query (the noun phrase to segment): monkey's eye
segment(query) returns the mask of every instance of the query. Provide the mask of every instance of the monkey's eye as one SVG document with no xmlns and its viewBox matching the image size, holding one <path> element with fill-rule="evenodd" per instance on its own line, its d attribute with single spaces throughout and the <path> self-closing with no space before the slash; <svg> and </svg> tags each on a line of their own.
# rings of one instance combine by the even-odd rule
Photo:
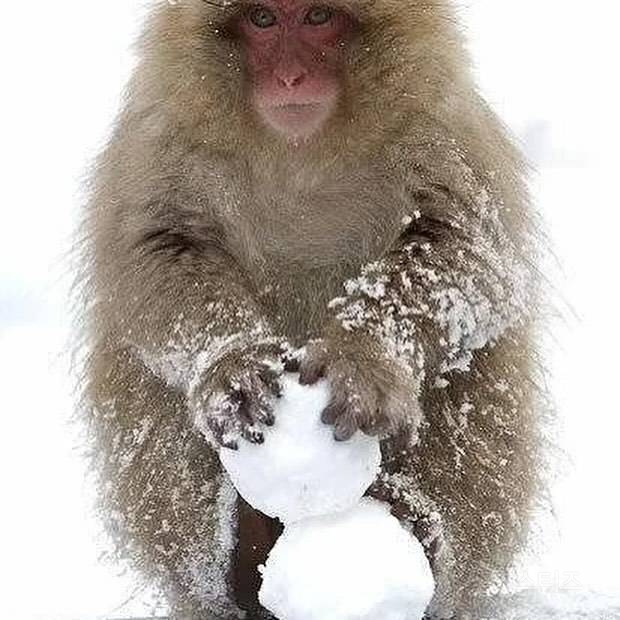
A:
<svg viewBox="0 0 620 620">
<path fill-rule="evenodd" d="M 258 5 L 251 8 L 249 14 L 249 18 L 253 25 L 259 28 L 269 28 L 275 25 L 277 21 L 275 14 L 269 8 Z"/>
<path fill-rule="evenodd" d="M 310 25 L 317 26 L 323 25 L 327 23 L 332 19 L 333 15 L 333 10 L 326 6 L 315 6 L 310 9 L 306 15 L 305 19 L 305 23 Z"/>
</svg>

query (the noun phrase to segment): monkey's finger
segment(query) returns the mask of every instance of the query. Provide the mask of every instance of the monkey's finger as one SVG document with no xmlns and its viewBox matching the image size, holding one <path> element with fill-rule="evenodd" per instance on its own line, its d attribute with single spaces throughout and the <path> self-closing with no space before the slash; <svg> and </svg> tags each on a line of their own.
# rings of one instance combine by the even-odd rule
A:
<svg viewBox="0 0 620 620">
<path fill-rule="evenodd" d="M 246 427 L 255 425 L 256 419 L 254 414 L 255 408 L 251 395 L 247 392 L 243 392 L 242 400 L 239 406 L 237 414 L 237 419 L 241 426 L 240 430 L 243 431 Z"/>
<path fill-rule="evenodd" d="M 255 426 L 245 426 L 242 432 L 243 438 L 251 443 L 258 444 L 262 444 L 265 440 L 263 432 Z"/>
<path fill-rule="evenodd" d="M 249 380 L 246 385 L 243 395 L 243 400 L 240 406 L 238 418 L 242 424 L 242 434 L 245 439 L 253 443 L 260 444 L 264 443 L 264 435 L 259 426 L 262 423 L 268 426 L 272 426 L 275 421 L 272 411 L 271 403 L 264 393 L 264 387 L 258 378 L 254 378 L 254 380 Z"/>
<path fill-rule="evenodd" d="M 351 439 L 358 429 L 358 426 L 353 417 L 349 415 L 342 415 L 336 422 L 334 428 L 334 438 L 338 441 L 346 441 Z"/>
<path fill-rule="evenodd" d="M 259 376 L 264 377 L 272 377 L 276 378 L 281 375 L 284 367 L 280 364 L 276 364 L 275 362 L 270 362 L 269 360 L 265 360 L 260 364 L 259 369 Z"/>
<path fill-rule="evenodd" d="M 244 399 L 243 392 L 243 388 L 239 380 L 235 380 L 231 382 L 228 391 L 228 400 L 232 408 L 236 409 L 240 406 Z"/>
<path fill-rule="evenodd" d="M 295 373 L 299 372 L 300 367 L 301 363 L 300 359 L 296 357 L 287 357 L 284 361 L 284 371 L 291 373 Z"/>
<path fill-rule="evenodd" d="M 369 436 L 376 436 L 382 433 L 381 426 L 382 426 L 380 420 L 378 419 L 380 415 L 378 411 L 371 419 L 366 420 L 359 425 L 360 430 L 365 434 Z"/>
<path fill-rule="evenodd" d="M 264 385 L 268 388 L 271 393 L 278 398 L 281 398 L 283 391 L 282 384 L 280 380 L 280 375 L 272 369 L 264 368 L 259 372 L 259 376 Z"/>
<path fill-rule="evenodd" d="M 243 403 L 245 420 L 249 424 L 256 424 L 260 422 L 266 423 L 267 425 L 273 425 L 273 421 L 269 424 L 269 417 L 268 412 L 272 410 L 273 390 L 277 390 L 279 386 L 274 383 L 268 386 L 264 379 L 257 376 L 248 376 L 243 385 L 243 394 L 244 398 Z"/>
<path fill-rule="evenodd" d="M 339 417 L 343 415 L 345 410 L 344 405 L 338 401 L 332 400 L 324 409 L 321 414 L 321 420 L 324 424 L 329 425 L 333 425 Z"/>
<path fill-rule="evenodd" d="M 238 435 L 231 430 L 233 429 L 226 428 L 222 423 L 221 419 L 211 417 L 207 419 L 207 425 L 211 433 L 212 438 L 215 442 L 217 444 L 225 448 L 233 450 L 238 450 L 238 443 L 237 439 Z"/>
<path fill-rule="evenodd" d="M 350 405 L 351 410 L 349 417 L 355 421 L 357 428 L 367 435 L 372 436 L 380 434 L 379 428 L 381 415 L 380 402 L 380 397 L 377 390 L 359 383 L 353 390 L 352 393 L 357 395 Z"/>
<path fill-rule="evenodd" d="M 379 413 L 377 400 L 372 392 L 365 395 L 363 403 L 357 402 L 357 410 L 352 412 L 358 429 L 367 435 L 372 436 L 378 434 L 378 428 Z"/>
<path fill-rule="evenodd" d="M 255 422 L 254 411 L 256 407 L 255 402 L 261 393 L 263 388 L 260 379 L 252 374 L 248 373 L 238 381 L 239 409 L 239 418 L 243 424 L 252 424 Z"/>
<path fill-rule="evenodd" d="M 275 416 L 271 408 L 260 408 L 256 416 L 259 422 L 260 422 L 266 426 L 270 427 L 274 426 L 275 422 Z"/>
<path fill-rule="evenodd" d="M 239 448 L 237 440 L 229 437 L 222 436 L 219 441 L 220 445 L 224 448 L 229 449 L 237 452 Z"/>
<path fill-rule="evenodd" d="M 249 410 L 250 416 L 254 423 L 261 423 L 267 426 L 273 426 L 275 422 L 275 416 L 273 412 L 272 390 L 281 389 L 281 386 L 272 385 L 270 392 L 265 393 L 266 386 L 264 382 L 256 381 L 252 394 L 252 398 L 248 399 L 247 405 Z"/>
<path fill-rule="evenodd" d="M 391 434 L 399 432 L 407 425 L 408 421 L 415 420 L 418 414 L 415 400 L 408 399 L 392 396 L 387 398 L 382 409 L 383 427 L 380 432 Z"/>
<path fill-rule="evenodd" d="M 205 410 L 201 417 L 202 422 L 199 423 L 199 427 L 214 444 L 232 449 L 237 449 L 237 440 L 240 435 L 240 426 L 237 414 L 239 406 L 238 402 L 230 398 L 230 394 L 223 392 L 214 392 L 209 398 L 206 404 Z"/>
<path fill-rule="evenodd" d="M 299 383 L 302 385 L 312 385 L 325 376 L 325 364 L 322 359 L 312 358 L 306 358 L 301 362 L 299 370 Z"/>
</svg>

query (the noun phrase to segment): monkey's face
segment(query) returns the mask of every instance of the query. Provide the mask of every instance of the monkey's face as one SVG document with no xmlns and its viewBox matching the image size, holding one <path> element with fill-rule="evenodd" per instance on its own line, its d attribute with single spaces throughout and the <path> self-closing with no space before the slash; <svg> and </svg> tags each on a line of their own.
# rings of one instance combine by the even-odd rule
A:
<svg viewBox="0 0 620 620">
<path fill-rule="evenodd" d="M 267 126 L 288 138 L 308 137 L 318 131 L 333 112 L 341 92 L 342 67 L 345 47 L 353 29 L 353 19 L 342 10 L 329 5 L 305 0 L 265 0 L 260 4 L 251 5 L 239 15 L 237 27 L 246 63 L 250 95 L 253 107 Z"/>
<path fill-rule="evenodd" d="M 394 131 L 414 113 L 433 113 L 455 99 L 457 76 L 464 73 L 463 52 L 449 0 L 188 0 L 159 2 L 142 40 L 143 61 L 134 84 L 146 100 L 159 102 L 153 109 L 170 120 L 170 130 L 184 129 L 186 139 L 230 152 L 248 154 L 251 148 L 268 149 L 275 160 L 281 151 L 289 158 L 291 149 L 279 150 L 273 146 L 294 143 L 294 153 L 310 163 L 328 161 L 332 155 L 342 157 L 343 149 L 355 157 L 394 136 Z M 302 141 L 306 149 L 297 148 Z"/>
</svg>

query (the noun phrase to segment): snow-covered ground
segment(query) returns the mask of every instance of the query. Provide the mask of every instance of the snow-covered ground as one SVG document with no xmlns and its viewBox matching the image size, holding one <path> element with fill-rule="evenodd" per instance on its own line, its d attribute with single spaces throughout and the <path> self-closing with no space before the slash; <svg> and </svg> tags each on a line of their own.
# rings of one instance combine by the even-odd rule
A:
<svg viewBox="0 0 620 620">
<path fill-rule="evenodd" d="M 91 498 L 74 430 L 69 424 L 73 400 L 64 352 L 68 328 L 63 257 L 80 199 L 78 183 L 86 162 L 101 142 L 118 103 L 120 90 L 133 62 L 128 47 L 143 0 L 35 2 L 6 2 L 0 22 L 0 60 L 3 92 L 0 102 L 0 151 L 3 186 L 0 255 L 0 498 L 0 615 L 11 620 L 79 620 L 143 615 L 152 610 L 149 593 L 137 589 L 133 577 L 99 561 L 103 545 L 89 507 Z M 461 9 L 468 23 L 483 91 L 520 137 L 539 172 L 534 180 L 535 197 L 545 215 L 561 266 L 555 281 L 566 301 L 564 321 L 555 321 L 550 352 L 552 384 L 563 426 L 561 443 L 570 458 L 554 490 L 557 521 L 545 524 L 545 541 L 538 558 L 528 558 L 514 588 L 529 590 L 506 601 L 506 620 L 620 619 L 620 535 L 617 531 L 620 411 L 616 380 L 620 332 L 617 327 L 620 207 L 613 184 L 620 158 L 619 94 L 617 84 L 617 4 L 609 0 L 592 0 L 586 5 L 569 0 L 469 0 Z"/>
</svg>

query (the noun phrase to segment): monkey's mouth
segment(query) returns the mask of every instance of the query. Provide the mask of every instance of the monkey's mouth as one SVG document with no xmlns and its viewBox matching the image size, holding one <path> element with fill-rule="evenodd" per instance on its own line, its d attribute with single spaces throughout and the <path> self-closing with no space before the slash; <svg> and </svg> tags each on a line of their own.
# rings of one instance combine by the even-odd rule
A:
<svg viewBox="0 0 620 620">
<path fill-rule="evenodd" d="M 312 102 L 299 102 L 281 103 L 261 108 L 261 114 L 268 125 L 280 133 L 291 138 L 301 138 L 308 137 L 319 129 L 330 113 L 331 105 L 327 102 Z"/>
<path fill-rule="evenodd" d="M 303 112 L 314 109 L 321 106 L 321 104 L 316 102 L 309 102 L 305 103 L 288 103 L 280 104 L 273 107 L 277 110 L 293 113 L 298 113 Z"/>
</svg>

